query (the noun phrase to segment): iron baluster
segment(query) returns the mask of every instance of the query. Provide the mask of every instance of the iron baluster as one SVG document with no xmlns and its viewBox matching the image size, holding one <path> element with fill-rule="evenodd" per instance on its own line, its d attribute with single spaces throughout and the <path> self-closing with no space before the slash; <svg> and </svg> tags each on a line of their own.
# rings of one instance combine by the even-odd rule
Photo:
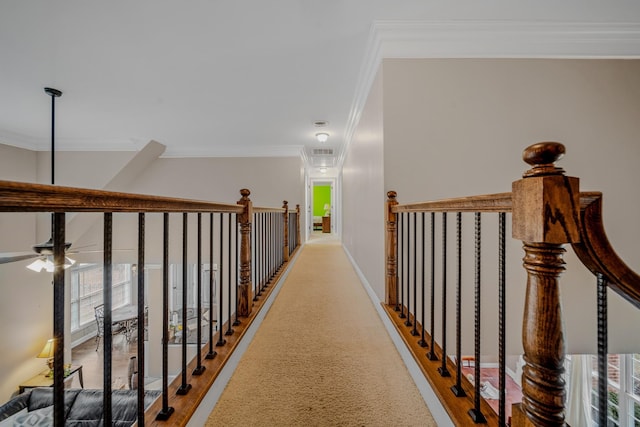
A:
<svg viewBox="0 0 640 427">
<path fill-rule="evenodd" d="M 181 364 L 181 384 L 175 394 L 184 395 L 188 393 L 192 385 L 187 383 L 187 335 L 188 331 L 187 318 L 187 297 L 188 289 L 187 285 L 188 277 L 188 261 L 187 257 L 188 239 L 188 215 L 185 211 L 183 214 L 182 259 L 182 323 Z"/>
<path fill-rule="evenodd" d="M 209 350 L 205 358 L 208 359 L 213 359 L 217 354 L 213 347 L 213 321 L 214 309 L 213 305 L 214 295 L 214 274 L 215 276 L 214 267 L 214 214 L 210 212 L 210 227 L 209 250 L 209 309 L 210 317 L 208 321 Z"/>
<path fill-rule="evenodd" d="M 103 350 L 103 401 L 104 421 L 105 425 L 111 425 L 112 415 L 111 411 L 112 407 L 112 398 L 111 394 L 112 386 L 112 215 L 111 211 L 104 213 L 104 237 L 103 241 L 104 245 L 103 260 L 103 293 L 104 315 L 104 328 L 103 337 L 104 341 Z"/>
<path fill-rule="evenodd" d="M 450 388 L 456 397 L 462 397 L 466 396 L 461 384 L 461 379 L 462 375 L 461 368 L 462 364 L 461 351 L 461 315 L 462 309 L 461 305 L 462 269 L 462 215 L 459 211 L 456 215 L 456 257 L 457 261 L 456 296 L 456 375 L 456 384 Z"/>
<path fill-rule="evenodd" d="M 163 213 L 163 265 L 162 269 L 163 281 L 163 321 L 162 352 L 162 410 L 157 414 L 156 419 L 161 420 L 166 420 L 174 413 L 174 408 L 169 406 L 168 401 L 168 336 L 169 320 L 168 320 L 169 280 L 169 213 Z"/>
<path fill-rule="evenodd" d="M 475 423 L 485 423 L 486 420 L 480 409 L 480 328 L 481 279 L 481 213 L 477 212 L 475 215 L 475 319 L 474 342 L 475 351 L 474 352 L 474 384 L 475 388 L 474 397 L 474 407 L 467 412 Z"/>
<path fill-rule="evenodd" d="M 447 234 L 447 213 L 443 211 L 442 218 L 442 271 L 442 347 L 441 366 L 437 369 L 442 377 L 450 377 L 451 375 L 447 368 L 447 354 L 446 350 L 447 336 L 447 321 L 446 317 L 447 313 L 446 307 L 447 307 Z"/>
<path fill-rule="evenodd" d="M 435 346 L 435 336 L 434 332 L 435 326 L 435 212 L 431 212 L 431 283 L 430 306 L 430 334 L 431 336 L 430 349 L 427 355 L 427 359 L 434 361 L 438 360 L 437 356 L 434 350 Z"/>
<path fill-rule="evenodd" d="M 224 304 L 223 291 L 224 290 L 223 281 L 224 276 L 223 273 L 223 266 L 224 254 L 223 250 L 224 222 L 224 213 L 219 213 L 220 221 L 220 234 L 219 243 L 220 257 L 218 266 L 219 286 L 219 297 L 218 301 L 219 311 L 219 338 L 215 346 L 220 346 L 225 345 L 226 341 L 223 337 L 223 308 Z"/>
<path fill-rule="evenodd" d="M 421 278 L 421 339 L 417 342 L 422 348 L 427 346 L 425 339 L 425 283 L 426 279 L 425 277 L 426 271 L 425 267 L 426 263 L 425 252 L 425 213 L 422 211 L 421 216 L 422 231 L 421 246 L 422 261 Z"/>
<path fill-rule="evenodd" d="M 607 391 L 608 375 L 607 369 L 608 359 L 608 334 L 607 330 L 608 316 L 607 289 L 607 281 L 603 274 L 597 273 L 597 348 L 598 354 L 597 358 L 598 372 L 598 426 L 607 426 L 608 404 L 608 395 Z"/>
<path fill-rule="evenodd" d="M 197 340 L 196 363 L 196 367 L 192 373 L 192 375 L 200 375 L 205 371 L 205 367 L 202 364 L 202 333 L 201 335 L 202 327 L 202 275 L 203 271 L 202 266 L 202 216 L 200 212 L 197 215 L 197 263 L 198 267 L 197 270 L 198 274 L 197 283 L 197 301 L 196 306 L 197 320 L 196 325 L 197 329 L 196 342 Z"/>
<path fill-rule="evenodd" d="M 506 231 L 506 214 L 502 211 L 499 215 L 499 285 L 499 367 L 499 426 L 507 426 L 506 411 L 505 405 L 506 403 L 506 309 Z"/>
</svg>

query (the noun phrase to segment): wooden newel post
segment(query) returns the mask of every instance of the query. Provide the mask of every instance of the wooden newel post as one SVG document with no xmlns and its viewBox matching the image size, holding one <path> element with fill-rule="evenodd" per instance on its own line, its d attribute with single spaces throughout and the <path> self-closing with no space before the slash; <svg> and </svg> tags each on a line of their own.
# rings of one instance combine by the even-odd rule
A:
<svg viewBox="0 0 640 427">
<path fill-rule="evenodd" d="M 396 199 L 397 195 L 396 191 L 388 191 L 387 196 L 385 215 L 386 219 L 385 247 L 386 265 L 385 294 L 385 303 L 388 305 L 397 305 L 397 243 L 398 239 L 397 234 L 397 214 L 391 209 L 398 204 Z"/>
<path fill-rule="evenodd" d="M 553 164 L 563 156 L 565 149 L 561 143 L 545 142 L 527 147 L 522 158 L 533 167 L 525 173 L 522 179 L 513 183 L 513 237 L 523 241 L 524 252 L 524 267 L 527 272 L 527 283 L 522 334 L 525 363 L 522 376 L 523 401 L 520 408 L 514 408 L 514 426 L 565 426 L 565 383 L 563 379 L 565 350 L 559 283 L 559 276 L 564 271 L 563 244 L 579 242 L 579 178 L 567 177 L 562 169 Z"/>
<path fill-rule="evenodd" d="M 288 201 L 283 201 L 284 217 L 284 235 L 283 254 L 283 258 L 284 262 L 289 262 L 289 214 Z"/>
<path fill-rule="evenodd" d="M 250 191 L 243 188 L 240 192 L 242 198 L 236 203 L 244 206 L 244 211 L 237 218 L 240 230 L 240 257 L 238 295 L 238 314 L 241 316 L 248 316 L 251 312 L 253 296 L 252 295 L 251 270 L 251 243 L 252 223 L 253 213 L 251 200 L 249 199 Z"/>
</svg>

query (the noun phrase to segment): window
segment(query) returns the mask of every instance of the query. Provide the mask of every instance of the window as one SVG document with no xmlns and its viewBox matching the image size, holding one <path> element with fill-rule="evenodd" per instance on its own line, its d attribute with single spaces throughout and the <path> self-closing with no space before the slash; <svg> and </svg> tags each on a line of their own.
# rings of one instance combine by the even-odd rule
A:
<svg viewBox="0 0 640 427">
<path fill-rule="evenodd" d="M 71 273 L 71 330 L 75 331 L 90 323 L 95 321 L 94 308 L 95 306 L 103 303 L 103 291 L 102 287 L 103 279 L 103 266 L 94 264 L 85 264 L 73 269 Z M 132 303 L 132 264 L 117 264 L 112 267 L 112 308 L 115 309 Z"/>
<path fill-rule="evenodd" d="M 640 427 L 640 354 L 609 354 L 607 362 L 607 371 L 608 379 L 607 390 L 608 406 L 607 427 Z M 593 356 L 592 363 L 593 378 L 592 387 L 592 415 L 594 422 L 594 426 L 597 425 L 598 409 L 597 383 L 598 379 L 597 356 Z"/>
</svg>

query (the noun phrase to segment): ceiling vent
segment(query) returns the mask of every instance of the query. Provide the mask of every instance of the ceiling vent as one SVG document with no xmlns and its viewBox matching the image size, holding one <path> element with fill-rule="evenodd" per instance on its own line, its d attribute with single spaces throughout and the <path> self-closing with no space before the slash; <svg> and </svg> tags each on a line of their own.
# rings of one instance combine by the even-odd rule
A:
<svg viewBox="0 0 640 427">
<path fill-rule="evenodd" d="M 332 156 L 334 152 L 335 151 L 331 148 L 314 148 L 312 152 L 312 155 L 317 156 Z"/>
</svg>

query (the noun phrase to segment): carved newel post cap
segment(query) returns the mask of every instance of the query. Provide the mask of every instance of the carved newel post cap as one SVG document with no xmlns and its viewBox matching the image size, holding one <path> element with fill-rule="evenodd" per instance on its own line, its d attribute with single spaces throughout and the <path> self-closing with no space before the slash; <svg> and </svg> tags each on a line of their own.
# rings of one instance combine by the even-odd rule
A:
<svg viewBox="0 0 640 427">
<path fill-rule="evenodd" d="M 562 158 L 565 153 L 565 146 L 557 142 L 541 142 L 527 147 L 523 152 L 523 160 L 533 167 L 524 173 L 523 177 L 550 175 L 559 175 L 564 174 L 564 169 L 555 167 L 554 163 Z"/>
<path fill-rule="evenodd" d="M 288 205 L 288 201 L 284 200 L 283 203 L 285 206 Z"/>
<path fill-rule="evenodd" d="M 242 189 L 241 188 L 240 193 L 243 198 L 246 198 L 251 194 L 249 189 Z"/>
<path fill-rule="evenodd" d="M 387 197 L 390 199 L 396 199 L 397 195 L 396 191 L 388 191 L 387 193 Z"/>
</svg>

